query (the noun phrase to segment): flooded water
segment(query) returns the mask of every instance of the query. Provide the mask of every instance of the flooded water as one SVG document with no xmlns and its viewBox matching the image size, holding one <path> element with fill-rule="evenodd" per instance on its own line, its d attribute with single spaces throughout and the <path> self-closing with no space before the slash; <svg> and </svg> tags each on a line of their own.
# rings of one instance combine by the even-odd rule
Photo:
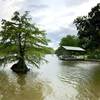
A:
<svg viewBox="0 0 100 100">
<path fill-rule="evenodd" d="M 91 62 L 66 62 L 58 60 L 58 58 L 54 55 L 47 55 L 46 58 L 48 61 L 48 63 L 40 65 L 40 69 L 33 69 L 26 75 L 18 75 L 12 72 L 9 68 L 10 67 L 2 68 L 1 67 L 0 74 L 0 100 L 100 100 L 100 65 L 99 63 Z"/>
</svg>

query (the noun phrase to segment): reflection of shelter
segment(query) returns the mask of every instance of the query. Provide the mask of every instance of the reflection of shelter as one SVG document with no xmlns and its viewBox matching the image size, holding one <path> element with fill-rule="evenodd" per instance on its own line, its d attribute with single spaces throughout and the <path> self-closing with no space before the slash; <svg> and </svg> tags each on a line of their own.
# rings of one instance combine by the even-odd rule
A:
<svg viewBox="0 0 100 100">
<path fill-rule="evenodd" d="M 78 47 L 66 46 L 62 46 L 63 50 L 63 53 L 59 58 L 63 60 L 83 60 L 84 59 L 83 52 L 84 52 L 86 51 L 82 48 Z"/>
</svg>

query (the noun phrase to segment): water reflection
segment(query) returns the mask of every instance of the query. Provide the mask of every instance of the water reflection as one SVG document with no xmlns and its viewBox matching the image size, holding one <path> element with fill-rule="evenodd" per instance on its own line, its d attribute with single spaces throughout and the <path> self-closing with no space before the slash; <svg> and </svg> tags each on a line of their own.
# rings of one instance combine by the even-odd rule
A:
<svg viewBox="0 0 100 100">
<path fill-rule="evenodd" d="M 73 98 L 75 98 L 75 100 L 99 100 L 100 98 L 100 67 L 99 63 L 97 64 L 98 63 L 83 62 L 85 63 L 81 62 L 76 63 L 78 62 L 76 62 L 75 67 L 69 67 L 72 66 L 73 66 L 73 62 L 72 65 L 71 64 L 70 62 L 70 66 L 66 65 L 66 68 L 64 65 L 63 68 L 61 66 L 61 74 L 60 78 L 64 83 L 69 84 L 77 91 L 77 95 Z"/>
<path fill-rule="evenodd" d="M 37 70 L 33 71 L 33 70 L 26 75 L 18 75 L 12 72 L 9 68 L 0 70 L 0 100 L 99 100 L 100 98 L 100 67 L 99 63 L 89 62 L 63 62 L 59 60 L 58 59 L 55 55 L 51 56 L 52 55 L 48 55 L 46 58 L 48 59 L 48 63 L 46 64 L 41 65 L 41 66 L 40 70 Z"/>
<path fill-rule="evenodd" d="M 9 79 L 7 75 L 4 71 L 0 71 L 0 96 L 1 100 L 8 100 L 8 98 L 14 96 L 15 92 L 15 91 L 17 87 L 16 87 L 12 84 L 9 82 Z"/>
<path fill-rule="evenodd" d="M 61 66 L 66 66 L 67 65 L 69 67 L 75 67 L 78 62 L 72 61 L 63 61 L 59 64 L 61 64 Z"/>
<path fill-rule="evenodd" d="M 45 81 L 47 80 L 42 79 L 41 75 L 37 75 L 39 74 L 36 72 L 32 73 L 34 72 L 31 72 L 27 75 L 19 75 L 15 74 L 10 71 L 11 72 L 1 71 L 0 72 L 0 100 L 44 100 L 45 96 L 49 95 L 51 93 L 52 89 L 49 84 L 49 83 Z"/>
<path fill-rule="evenodd" d="M 21 86 L 19 87 L 23 87 L 24 86 L 26 82 L 25 79 L 26 75 L 18 75 L 17 79 L 17 83 Z"/>
</svg>

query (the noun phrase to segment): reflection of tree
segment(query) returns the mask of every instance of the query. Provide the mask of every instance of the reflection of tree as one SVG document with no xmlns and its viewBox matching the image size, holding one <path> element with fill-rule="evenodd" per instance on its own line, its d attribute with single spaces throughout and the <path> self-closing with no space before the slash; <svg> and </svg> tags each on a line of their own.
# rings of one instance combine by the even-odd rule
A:
<svg viewBox="0 0 100 100">
<path fill-rule="evenodd" d="M 93 68 L 91 79 L 92 79 L 91 86 L 92 92 L 97 99 L 96 100 L 100 98 L 100 65 L 98 66 L 96 66 L 94 70 Z"/>
<path fill-rule="evenodd" d="M 44 100 L 43 93 L 43 86 L 42 82 L 36 81 L 33 81 L 33 79 L 34 76 L 27 80 L 27 75 L 25 75 L 21 74 L 17 76 L 17 82 L 20 87 L 19 88 L 19 94 L 16 100 L 19 99 L 23 100 L 24 97 L 24 100 Z M 26 83 L 28 80 L 28 84 Z M 35 77 L 34 79 L 35 80 Z"/>
<path fill-rule="evenodd" d="M 17 76 L 17 82 L 20 86 L 21 89 L 25 84 L 26 83 L 25 80 L 25 75 L 21 74 Z"/>
<path fill-rule="evenodd" d="M 27 75 L 29 74 L 25 75 L 19 75 L 19 76 L 12 73 L 9 73 L 13 75 L 11 76 L 15 75 L 15 77 L 10 78 L 8 74 L 6 72 L 0 71 L 0 100 L 44 100 L 45 96 L 49 95 L 51 92 L 51 88 L 48 83 L 43 81 L 42 79 L 37 77 L 35 78 L 34 79 L 34 75 L 31 74 L 28 78 Z M 29 78 L 30 76 L 30 80 Z"/>
<path fill-rule="evenodd" d="M 76 88 L 77 88 L 77 89 L 79 93 L 78 97 L 77 95 L 77 100 L 98 100 L 100 97 L 100 66 L 96 66 L 92 69 L 91 67 L 91 70 L 87 70 L 90 71 L 87 77 L 86 76 L 79 80 L 79 81 Z"/>
<path fill-rule="evenodd" d="M 89 66 L 88 63 L 86 67 L 85 65 L 81 67 L 82 63 L 76 63 L 75 67 L 76 66 L 75 68 L 74 65 L 75 64 L 71 64 L 74 67 L 68 67 L 71 66 L 67 64 L 69 63 L 70 64 L 70 62 L 65 63 L 67 62 L 63 63 L 66 65 L 60 67 L 60 71 L 61 71 L 59 76 L 60 76 L 61 81 L 62 81 L 66 84 L 68 84 L 74 88 L 77 92 L 76 97 L 73 97 L 70 93 L 70 96 L 72 96 L 72 100 L 75 98 L 75 100 L 99 100 L 100 96 L 100 64 L 98 67 L 97 64 L 93 63 L 95 65 L 92 65 L 92 62 Z M 87 66 L 87 70 L 86 68 Z"/>
<path fill-rule="evenodd" d="M 61 65 L 69 67 L 75 67 L 75 65 L 79 62 L 73 61 L 63 61 L 62 60 Z"/>
</svg>

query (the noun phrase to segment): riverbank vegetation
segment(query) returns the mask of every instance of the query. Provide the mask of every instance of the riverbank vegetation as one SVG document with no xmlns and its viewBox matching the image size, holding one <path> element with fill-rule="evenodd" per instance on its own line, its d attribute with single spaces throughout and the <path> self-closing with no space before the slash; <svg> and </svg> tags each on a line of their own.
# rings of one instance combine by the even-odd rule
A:
<svg viewBox="0 0 100 100">
<path fill-rule="evenodd" d="M 100 59 L 100 3 L 98 4 L 94 7 L 91 10 L 88 14 L 87 16 L 83 16 L 77 17 L 74 21 L 75 27 L 76 25 L 77 31 L 78 31 L 77 36 L 69 36 L 69 35 L 65 37 L 62 38 L 60 42 L 59 47 L 56 51 L 56 53 L 57 55 L 62 54 L 63 51 L 62 46 L 78 46 L 84 48 L 86 50 L 85 54 L 89 57 L 87 58 L 96 59 Z"/>
</svg>

